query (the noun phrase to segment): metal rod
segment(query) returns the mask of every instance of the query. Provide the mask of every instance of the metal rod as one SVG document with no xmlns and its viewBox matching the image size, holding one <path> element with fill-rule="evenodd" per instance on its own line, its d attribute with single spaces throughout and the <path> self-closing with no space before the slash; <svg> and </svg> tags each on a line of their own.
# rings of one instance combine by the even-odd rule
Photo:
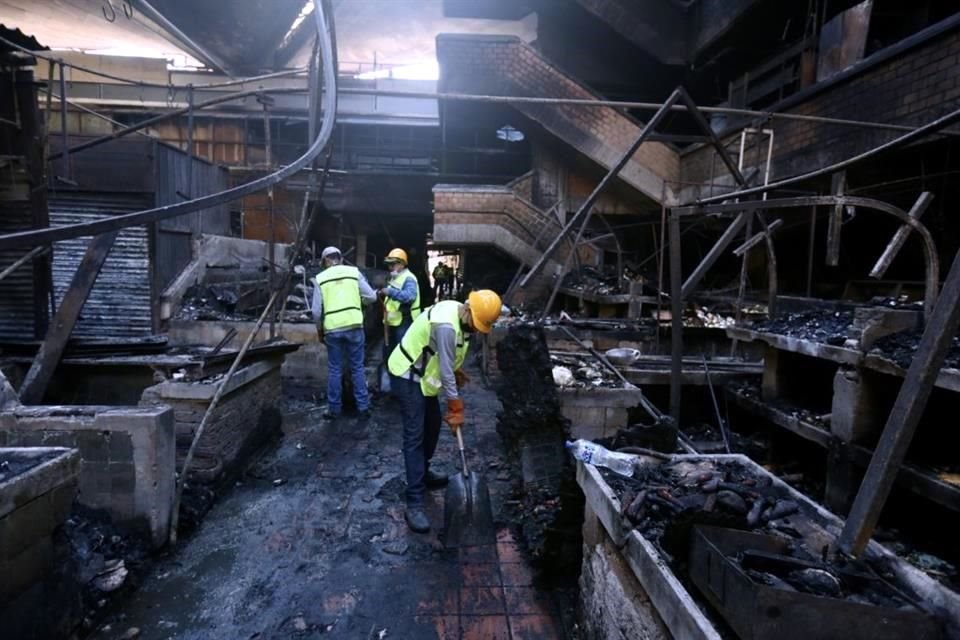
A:
<svg viewBox="0 0 960 640">
<path fill-rule="evenodd" d="M 915 230 L 922 237 L 926 264 L 925 277 L 924 314 L 928 319 L 935 305 L 939 283 L 939 272 L 940 268 L 936 245 L 932 235 L 925 225 L 908 215 L 908 213 L 891 204 L 874 199 L 848 195 L 846 196 L 811 196 L 742 202 L 722 203 L 672 208 L 672 214 L 681 217 L 692 215 L 716 214 L 740 212 L 738 218 L 747 212 L 762 208 L 767 209 L 786 209 L 813 206 L 834 206 L 838 204 L 879 211 L 895 217 Z M 0 245 L 4 238 L 0 237 Z"/>
<path fill-rule="evenodd" d="M 726 425 L 721 415 L 718 403 L 707 362 L 706 356 L 702 354 L 702 359 L 706 381 L 708 386 L 715 412 L 719 429 L 720 429 L 726 452 L 731 454 L 730 440 Z"/>
<path fill-rule="evenodd" d="M 811 206 L 810 226 L 808 246 L 807 276 L 806 285 L 806 297 L 809 298 L 812 296 L 813 270 L 813 264 L 816 232 L 817 210 L 816 206 Z"/>
<path fill-rule="evenodd" d="M 960 120 L 960 109 L 957 109 L 911 132 L 842 161 L 826 167 L 777 181 L 766 185 L 744 189 L 697 200 L 697 204 L 711 204 L 734 198 L 764 193 L 817 178 L 835 173 L 886 152 L 938 132 L 950 125 Z"/>
<path fill-rule="evenodd" d="M 62 150 L 60 154 L 62 158 L 62 173 L 64 178 L 70 180 L 70 164 L 68 140 L 67 105 L 65 102 L 61 102 L 60 116 L 61 124 L 61 130 Z M 59 83 L 61 95 L 66 95 L 66 89 L 65 68 L 62 62 L 59 67 Z M 49 159 L 55 158 L 57 154 L 52 154 Z"/>
<path fill-rule="evenodd" d="M 634 142 L 607 173 L 543 253 L 521 282 L 520 286 L 525 287 L 533 276 L 540 270 L 569 232 L 586 214 L 590 212 L 600 195 L 626 165 L 646 139 L 651 135 L 656 127 L 661 123 L 668 113 L 670 108 L 681 98 L 680 89 L 675 89 L 664 104 L 644 127 Z M 578 241 L 584 227 L 583 224 L 574 244 Z"/>
<path fill-rule="evenodd" d="M 50 248 L 47 246 L 37 246 L 5 269 L 0 274 L 0 280 L 2 280 L 22 266 L 27 262 L 49 252 Z"/>
<path fill-rule="evenodd" d="M 61 152 L 52 154 L 49 159 L 53 160 L 59 158 L 65 152 L 76 153 L 134 133 L 157 124 L 186 114 L 192 109 L 189 105 L 147 119 L 111 133 L 74 146 Z M 302 92 L 302 89 L 279 88 L 264 88 L 232 93 L 203 101 L 193 105 L 193 109 L 204 109 L 208 107 L 250 97 L 275 94 Z"/>
<path fill-rule="evenodd" d="M 675 427 L 679 431 L 681 423 L 683 335 L 683 294 L 682 289 L 680 223 L 679 217 L 671 213 L 669 221 L 671 299 L 671 352 L 670 411 Z"/>
<path fill-rule="evenodd" d="M 733 250 L 733 254 L 737 256 L 743 256 L 751 249 L 761 242 L 771 233 L 784 224 L 782 219 L 777 219 L 768 225 L 764 231 L 755 234 L 738 247 Z"/>
<path fill-rule="evenodd" d="M 267 249 L 269 257 L 269 273 L 271 288 L 276 285 L 275 248 L 276 239 L 275 232 L 275 223 L 274 190 L 271 185 L 266 191 L 269 217 L 269 239 Z M 272 135 L 268 100 L 263 100 L 263 123 L 265 135 L 265 160 L 268 172 L 272 167 Z M 271 314 L 269 328 L 270 339 L 276 338 L 276 314 Z"/>
<path fill-rule="evenodd" d="M 628 101 L 518 96 L 433 92 L 417 92 L 355 88 L 344 88 L 341 93 L 348 95 L 375 95 L 402 98 L 514 104 L 567 105 L 594 107 L 607 107 L 638 110 L 655 111 L 663 107 L 663 103 Z M 826 124 L 852 126 L 905 132 L 916 131 L 917 128 L 903 125 L 779 112 L 760 111 L 725 107 L 698 107 L 702 113 L 732 115 L 769 120 L 787 120 Z M 685 111 L 687 107 L 678 105 L 671 107 L 671 111 Z M 960 131 L 947 131 L 943 135 L 960 135 Z"/>
</svg>

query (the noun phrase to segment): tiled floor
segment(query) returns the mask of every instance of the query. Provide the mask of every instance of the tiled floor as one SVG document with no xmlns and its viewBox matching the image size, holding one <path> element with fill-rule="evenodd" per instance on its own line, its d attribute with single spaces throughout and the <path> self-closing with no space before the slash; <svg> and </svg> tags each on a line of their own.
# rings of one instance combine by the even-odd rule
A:
<svg viewBox="0 0 960 640">
<path fill-rule="evenodd" d="M 353 420 L 330 425 L 306 413 L 299 424 L 287 415 L 287 433 L 279 447 L 268 454 L 211 510 L 200 529 L 157 561 L 138 589 L 95 635 L 97 640 L 118 640 L 136 626 L 139 640 L 221 640 L 225 638 L 268 640 L 351 640 L 381 637 L 402 640 L 539 640 L 565 637 L 557 622 L 561 619 L 550 588 L 536 580 L 535 572 L 505 524 L 487 544 L 447 551 L 438 535 L 443 521 L 444 491 L 430 491 L 425 507 L 434 531 L 424 535 L 411 533 L 404 522 L 403 471 L 398 410 L 394 402 L 378 402 L 364 438 L 352 438 Z M 474 468 L 486 476 L 496 517 L 510 495 L 510 477 L 495 426 L 499 405 L 492 391 L 471 384 L 465 397 L 470 411 L 464 437 Z M 444 429 L 435 462 L 439 471 L 454 472 L 459 465 L 454 437 Z"/>
<path fill-rule="evenodd" d="M 551 602 L 542 591 L 532 587 L 534 577 L 510 531 L 505 529 L 499 532 L 496 541 L 486 545 L 459 548 L 458 573 L 452 576 L 448 589 L 420 603 L 418 610 L 435 628 L 438 638 L 462 640 L 539 640 L 558 639 L 562 636 L 556 624 Z"/>
</svg>

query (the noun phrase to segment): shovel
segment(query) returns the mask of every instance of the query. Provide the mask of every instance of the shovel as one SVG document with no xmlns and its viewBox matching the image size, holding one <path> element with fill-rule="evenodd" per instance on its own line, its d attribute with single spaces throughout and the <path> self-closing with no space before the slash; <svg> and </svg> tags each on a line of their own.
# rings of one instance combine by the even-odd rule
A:
<svg viewBox="0 0 960 640">
<path fill-rule="evenodd" d="M 458 443 L 462 467 L 462 471 L 449 479 L 445 499 L 445 547 L 450 548 L 488 544 L 493 544 L 496 539 L 489 493 L 487 483 L 479 474 L 470 472 L 466 460 L 461 430 L 458 426 L 455 431 Z"/>
</svg>

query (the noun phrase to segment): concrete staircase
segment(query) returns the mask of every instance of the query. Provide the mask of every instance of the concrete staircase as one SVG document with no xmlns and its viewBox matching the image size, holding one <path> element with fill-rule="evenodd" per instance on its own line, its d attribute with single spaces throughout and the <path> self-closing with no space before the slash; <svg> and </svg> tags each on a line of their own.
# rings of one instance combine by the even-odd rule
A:
<svg viewBox="0 0 960 640">
<path fill-rule="evenodd" d="M 433 240 L 436 244 L 460 246 L 493 246 L 523 265 L 530 266 L 537 261 L 546 247 L 561 229 L 560 223 L 551 213 L 542 211 L 523 196 L 522 182 L 530 180 L 529 175 L 508 185 L 466 185 L 442 184 L 434 186 L 434 223 Z M 532 295 L 560 270 L 570 251 L 569 245 L 561 245 L 542 271 L 542 282 L 536 282 L 527 295 Z M 593 265 L 599 256 L 597 250 L 588 244 L 578 250 L 580 262 Z"/>
<path fill-rule="evenodd" d="M 440 90 L 444 92 L 570 98 L 593 100 L 600 98 L 587 87 L 554 65 L 531 46 L 512 36 L 441 34 L 437 39 L 437 53 L 441 68 Z M 638 136 L 642 125 L 614 108 L 564 105 L 514 103 L 513 107 L 555 136 L 604 168 L 612 167 Z M 676 198 L 671 181 L 679 180 L 680 158 L 676 151 L 663 143 L 649 142 L 642 145 L 619 175 L 621 179 L 640 193 L 657 203 L 675 204 Z"/>
</svg>

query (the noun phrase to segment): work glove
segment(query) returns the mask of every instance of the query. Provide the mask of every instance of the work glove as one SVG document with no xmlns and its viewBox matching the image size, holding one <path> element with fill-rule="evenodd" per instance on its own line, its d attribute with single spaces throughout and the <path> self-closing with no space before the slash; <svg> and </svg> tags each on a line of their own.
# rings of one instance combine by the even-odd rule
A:
<svg viewBox="0 0 960 640">
<path fill-rule="evenodd" d="M 322 325 L 318 324 L 314 326 L 316 326 L 318 341 L 323 345 L 325 336 L 324 331 Z"/>
<path fill-rule="evenodd" d="M 470 382 L 470 378 L 460 369 L 455 369 L 454 374 L 456 380 L 456 384 L 458 388 L 463 388 Z"/>
<path fill-rule="evenodd" d="M 447 398 L 447 412 L 444 417 L 444 421 L 448 424 L 455 433 L 463 425 L 465 420 L 464 409 L 464 404 L 461 398 Z"/>
<path fill-rule="evenodd" d="M 387 296 L 387 290 L 386 288 L 382 288 L 377 291 L 378 298 L 382 300 L 386 298 Z"/>
</svg>

